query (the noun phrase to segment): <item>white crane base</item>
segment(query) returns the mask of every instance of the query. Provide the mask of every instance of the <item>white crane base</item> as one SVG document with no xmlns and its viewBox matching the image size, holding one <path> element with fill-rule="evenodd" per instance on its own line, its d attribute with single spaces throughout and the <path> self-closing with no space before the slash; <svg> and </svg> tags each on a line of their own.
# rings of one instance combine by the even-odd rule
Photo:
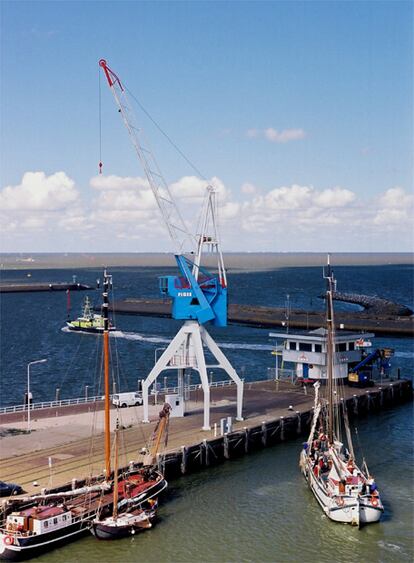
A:
<svg viewBox="0 0 414 563">
<path fill-rule="evenodd" d="M 236 384 L 237 388 L 237 413 L 236 420 L 242 421 L 243 391 L 243 382 L 218 346 L 203 326 L 196 321 L 186 321 L 158 360 L 149 374 L 142 384 L 143 408 L 143 423 L 149 423 L 149 404 L 148 395 L 150 386 L 154 383 L 163 370 L 172 369 L 182 370 L 188 368 L 198 371 L 200 377 L 204 395 L 204 418 L 202 430 L 207 431 L 211 430 L 210 421 L 210 387 L 207 374 L 207 368 L 204 353 L 204 345 L 218 362 L 213 367 L 223 369 Z"/>
</svg>

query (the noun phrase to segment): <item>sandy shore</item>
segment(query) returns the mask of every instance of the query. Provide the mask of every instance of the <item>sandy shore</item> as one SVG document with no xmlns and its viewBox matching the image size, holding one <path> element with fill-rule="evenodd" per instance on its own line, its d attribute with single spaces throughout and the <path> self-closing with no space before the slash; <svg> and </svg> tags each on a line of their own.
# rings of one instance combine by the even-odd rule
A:
<svg viewBox="0 0 414 563">
<path fill-rule="evenodd" d="M 60 268 L 64 269 L 71 268 L 132 267 L 152 267 L 175 266 L 174 257 L 169 253 L 19 253 L 1 253 L 0 258 L 0 269 L 7 270 L 22 270 Z M 288 267 L 323 266 L 326 262 L 327 253 L 233 253 L 229 252 L 224 254 L 227 268 L 231 270 L 267 270 Z M 332 260 L 335 265 L 375 265 L 398 264 L 414 264 L 412 253 L 333 253 Z M 214 258 L 212 264 L 216 263 Z"/>
</svg>

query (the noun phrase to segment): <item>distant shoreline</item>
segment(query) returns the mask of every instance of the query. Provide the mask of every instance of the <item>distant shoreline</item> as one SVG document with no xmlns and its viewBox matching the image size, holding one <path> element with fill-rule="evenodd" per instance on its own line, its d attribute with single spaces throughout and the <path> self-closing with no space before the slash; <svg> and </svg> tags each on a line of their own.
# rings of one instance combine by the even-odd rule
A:
<svg viewBox="0 0 414 563">
<path fill-rule="evenodd" d="M 175 265 L 174 256 L 169 253 L 1 253 L 0 258 L 0 270 L 64 269 L 75 268 L 130 267 L 167 267 Z M 318 252 L 312 253 L 303 252 L 291 253 L 237 253 L 224 253 L 226 267 L 231 270 L 249 271 L 254 270 L 270 270 L 288 267 L 298 267 L 321 266 L 326 263 L 327 253 Z M 411 252 L 397 253 L 339 253 L 332 253 L 332 264 L 337 266 L 350 265 L 372 266 L 377 265 L 414 265 L 414 256 Z M 206 263 L 214 265 L 215 261 L 211 256 Z"/>
</svg>

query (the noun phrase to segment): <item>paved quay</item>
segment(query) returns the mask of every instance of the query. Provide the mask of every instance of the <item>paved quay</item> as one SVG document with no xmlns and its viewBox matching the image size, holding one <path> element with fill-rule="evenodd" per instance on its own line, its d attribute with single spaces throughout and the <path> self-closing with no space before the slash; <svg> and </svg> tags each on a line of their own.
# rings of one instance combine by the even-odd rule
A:
<svg viewBox="0 0 414 563">
<path fill-rule="evenodd" d="M 103 472 L 103 411 L 76 413 L 70 412 L 71 407 L 65 407 L 66 414 L 43 418 L 34 415 L 31 426 L 33 430 L 31 434 L 24 433 L 27 423 L 24 419 L 11 422 L 1 422 L 2 433 L 14 432 L 0 439 L 0 479 L 18 483 L 29 493 L 34 493 L 44 487 L 53 487 L 69 482 L 75 476 L 80 479 Z M 247 454 L 249 435 L 261 430 L 260 444 L 270 445 L 272 433 L 266 431 L 276 424 L 283 435 L 283 426 L 286 422 L 286 432 L 292 426 L 292 436 L 297 437 L 306 430 L 313 404 L 313 386 L 302 387 L 283 382 L 264 381 L 245 384 L 243 422 L 234 422 L 233 431 L 224 437 L 214 435 L 214 423 L 219 427 L 221 418 L 236 415 L 236 386 L 211 389 L 211 431 L 202 431 L 203 417 L 202 389 L 194 391 L 187 403 L 187 415 L 183 418 L 170 418 L 169 444 L 162 454 L 162 459 L 178 460 L 179 456 L 185 457 L 184 452 L 198 451 L 199 446 L 235 438 L 240 442 L 240 436 L 246 435 L 246 442 L 243 451 Z M 360 389 L 344 386 L 344 398 L 353 409 L 355 414 L 361 414 L 375 408 L 377 410 L 412 398 L 412 385 L 410 381 L 384 381 L 381 386 Z M 142 424 L 142 406 L 119 410 L 120 423 L 124 428 L 120 464 L 126 466 L 130 460 L 140 461 L 140 451 L 149 441 L 162 405 L 162 397 L 159 397 L 159 404 L 150 406 L 150 424 Z M 111 415 L 113 427 L 118 413 L 113 408 Z M 224 457 L 230 457 L 226 444 Z M 187 467 L 180 462 L 184 473 Z M 217 448 L 214 455 L 218 459 Z"/>
</svg>

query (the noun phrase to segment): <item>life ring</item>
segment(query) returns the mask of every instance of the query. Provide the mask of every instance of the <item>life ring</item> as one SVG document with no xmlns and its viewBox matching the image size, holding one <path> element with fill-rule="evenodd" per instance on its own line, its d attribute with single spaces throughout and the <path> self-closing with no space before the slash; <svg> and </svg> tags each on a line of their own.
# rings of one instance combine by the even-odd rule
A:
<svg viewBox="0 0 414 563">
<path fill-rule="evenodd" d="M 8 535 L 6 536 L 5 536 L 4 540 L 4 544 L 7 545 L 13 545 L 14 541 L 13 537 L 9 535 Z"/>
<path fill-rule="evenodd" d="M 378 498 L 374 496 L 371 496 L 370 500 L 371 504 L 373 507 L 377 507 L 379 503 Z"/>
<path fill-rule="evenodd" d="M 337 505 L 341 507 L 342 506 L 344 506 L 345 502 L 343 497 L 342 496 L 338 496 L 336 499 L 336 501 Z"/>
</svg>

